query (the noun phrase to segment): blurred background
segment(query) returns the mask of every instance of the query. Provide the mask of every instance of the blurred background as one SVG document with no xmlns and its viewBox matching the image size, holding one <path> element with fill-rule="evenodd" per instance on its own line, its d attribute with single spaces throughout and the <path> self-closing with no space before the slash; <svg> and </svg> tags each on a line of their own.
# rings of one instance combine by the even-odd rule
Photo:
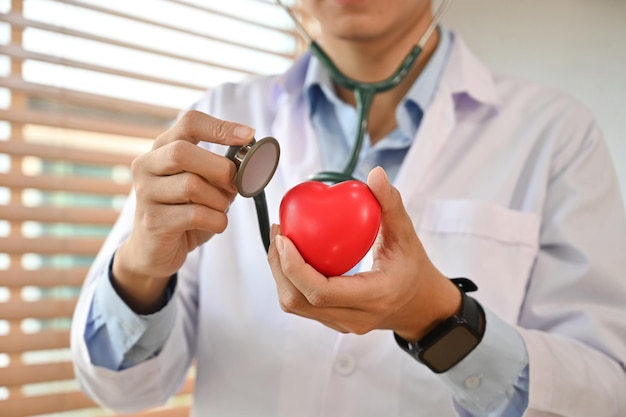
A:
<svg viewBox="0 0 626 417">
<path fill-rule="evenodd" d="M 475 0 L 456 0 L 447 15 L 446 24 L 460 32 L 473 51 L 493 68 L 499 71 L 535 80 L 569 93 L 584 104 L 594 113 L 609 146 L 617 169 L 623 195 L 626 196 L 626 0 L 527 0 L 521 1 Z"/>
<path fill-rule="evenodd" d="M 69 348 L 69 333 L 71 317 L 84 276 L 130 191 L 129 165 L 135 155 L 149 149 L 152 139 L 165 130 L 181 110 L 196 100 L 204 90 L 220 83 L 261 74 L 280 72 L 288 67 L 297 53 L 297 42 L 286 13 L 272 3 L 259 0 L 0 0 L 0 417 L 35 416 L 100 416 L 113 414 L 99 408 L 81 393 L 74 378 Z M 161 417 L 188 416 L 193 370 L 178 396 L 165 407 L 137 415 Z"/>
<path fill-rule="evenodd" d="M 96 406 L 81 393 L 74 378 L 69 350 L 69 328 L 73 309 L 84 275 L 116 217 L 130 189 L 129 164 L 133 157 L 149 148 L 151 140 L 168 127 L 179 111 L 192 103 L 206 89 L 222 82 L 241 80 L 246 77 L 284 71 L 302 48 L 285 13 L 268 0 L 0 0 L 0 417 L 33 416 L 104 416 L 113 414 Z M 537 80 L 567 92 L 591 108 L 605 134 L 626 195 L 626 0 L 528 0 L 521 2 L 494 0 L 456 0 L 444 23 L 462 34 L 472 49 L 495 70 Z M 135 415 L 165 417 L 188 416 L 193 369 L 185 385 L 168 406 Z"/>
</svg>

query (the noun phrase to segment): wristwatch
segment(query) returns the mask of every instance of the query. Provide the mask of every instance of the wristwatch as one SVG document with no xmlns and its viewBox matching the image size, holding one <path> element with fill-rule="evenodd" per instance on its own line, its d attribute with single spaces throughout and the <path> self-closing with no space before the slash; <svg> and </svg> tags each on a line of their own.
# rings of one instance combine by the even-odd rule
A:
<svg viewBox="0 0 626 417">
<path fill-rule="evenodd" d="M 395 340 L 400 347 L 411 356 L 431 369 L 434 373 L 443 373 L 450 369 L 468 355 L 481 342 L 485 328 L 485 322 L 484 311 L 478 302 L 465 293 L 477 290 L 477 286 L 470 280 L 466 278 L 453 278 L 451 280 L 461 292 L 462 302 L 460 314 L 450 317 L 423 336 L 417 343 L 411 343 L 394 333 Z"/>
</svg>

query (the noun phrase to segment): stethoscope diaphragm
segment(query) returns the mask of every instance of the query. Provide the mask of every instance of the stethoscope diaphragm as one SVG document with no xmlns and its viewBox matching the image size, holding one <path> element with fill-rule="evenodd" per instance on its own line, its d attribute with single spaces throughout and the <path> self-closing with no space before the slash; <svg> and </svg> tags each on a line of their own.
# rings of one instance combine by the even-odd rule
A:
<svg viewBox="0 0 626 417">
<path fill-rule="evenodd" d="M 273 176 L 277 167 L 280 155 L 280 148 L 277 140 L 272 137 L 266 137 L 257 141 L 253 139 L 249 144 L 242 146 L 230 146 L 225 156 L 234 162 L 237 168 L 236 184 L 239 194 L 245 197 L 253 197 L 261 193 Z"/>
</svg>

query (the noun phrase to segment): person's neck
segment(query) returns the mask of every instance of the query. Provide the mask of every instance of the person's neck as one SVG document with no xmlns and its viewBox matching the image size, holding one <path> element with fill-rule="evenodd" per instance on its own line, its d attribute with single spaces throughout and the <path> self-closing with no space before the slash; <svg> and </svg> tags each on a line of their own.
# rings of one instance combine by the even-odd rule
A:
<svg viewBox="0 0 626 417">
<path fill-rule="evenodd" d="M 391 76 L 397 69 L 408 53 L 418 41 L 404 38 L 409 40 L 402 45 L 379 45 L 375 48 L 370 44 L 361 48 L 352 46 L 343 48 L 339 45 L 326 51 L 332 58 L 334 63 L 343 73 L 352 78 L 360 81 L 371 82 L 381 81 Z M 372 146 L 396 128 L 395 110 L 428 62 L 434 52 L 439 41 L 439 31 L 434 31 L 417 60 L 412 67 L 409 73 L 399 85 L 389 91 L 376 95 L 371 107 L 368 126 L 368 131 Z M 355 105 L 354 92 L 336 85 L 337 95 L 345 102 Z"/>
</svg>

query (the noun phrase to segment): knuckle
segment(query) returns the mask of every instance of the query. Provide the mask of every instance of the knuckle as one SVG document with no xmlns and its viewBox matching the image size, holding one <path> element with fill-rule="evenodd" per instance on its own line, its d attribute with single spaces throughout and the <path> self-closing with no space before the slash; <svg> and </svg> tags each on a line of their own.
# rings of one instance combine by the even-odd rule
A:
<svg viewBox="0 0 626 417">
<path fill-rule="evenodd" d="M 133 189 L 137 200 L 139 205 L 139 201 L 144 201 L 147 197 L 148 191 L 147 193 L 148 187 L 141 181 L 134 181 L 133 184 Z"/>
<path fill-rule="evenodd" d="M 188 210 L 189 222 L 190 220 L 191 224 L 196 225 L 206 221 L 206 214 L 202 207 L 196 204 L 192 204 L 194 205 L 189 205 Z"/>
<path fill-rule="evenodd" d="M 144 155 L 139 155 L 132 160 L 130 166 L 131 175 L 135 178 L 139 177 L 143 169 L 145 157 Z"/>
<path fill-rule="evenodd" d="M 184 141 L 177 140 L 170 143 L 167 147 L 167 154 L 168 160 L 177 165 L 182 162 L 186 160 L 188 156 L 187 152 L 188 150 L 188 143 Z"/>
<path fill-rule="evenodd" d="M 295 312 L 300 311 L 303 303 L 302 302 L 301 296 L 290 291 L 284 291 L 279 298 L 279 303 L 281 308 L 284 312 L 291 313 Z"/>
<path fill-rule="evenodd" d="M 190 131 L 192 127 L 196 124 L 200 116 L 200 112 L 196 110 L 188 110 L 182 115 L 176 124 L 179 129 L 184 133 Z"/>
<path fill-rule="evenodd" d="M 373 329 L 371 326 L 365 323 L 360 323 L 352 326 L 350 330 L 350 332 L 355 334 L 358 335 L 364 335 L 372 331 Z"/>
<path fill-rule="evenodd" d="M 314 289 L 310 291 L 305 295 L 305 296 L 309 303 L 314 306 L 317 307 L 323 307 L 327 305 L 328 303 L 328 297 L 324 294 L 319 291 L 319 290 Z"/>
<path fill-rule="evenodd" d="M 188 110 L 181 116 L 173 127 L 174 131 L 178 137 L 189 137 L 193 136 L 194 127 L 198 122 L 201 116 L 199 111 L 195 110 Z"/>
<path fill-rule="evenodd" d="M 185 173 L 181 175 L 181 191 L 184 197 L 188 201 L 193 201 L 195 196 L 199 194 L 199 188 L 201 187 L 200 180 L 195 174 Z"/>
<path fill-rule="evenodd" d="M 281 259 L 281 266 L 284 274 L 288 276 L 292 276 L 297 274 L 299 270 L 299 267 L 297 263 L 296 263 L 292 260 L 288 258 L 286 259 Z"/>
<path fill-rule="evenodd" d="M 159 211 L 155 209 L 144 210 L 141 214 L 141 223 L 145 229 L 149 232 L 154 232 L 158 230 L 162 227 L 163 223 L 162 218 Z"/>
<path fill-rule="evenodd" d="M 226 121 L 218 119 L 215 119 L 215 121 L 212 127 L 212 133 L 215 138 L 215 139 L 224 140 L 227 138 L 229 131 L 230 124 Z"/>
</svg>

